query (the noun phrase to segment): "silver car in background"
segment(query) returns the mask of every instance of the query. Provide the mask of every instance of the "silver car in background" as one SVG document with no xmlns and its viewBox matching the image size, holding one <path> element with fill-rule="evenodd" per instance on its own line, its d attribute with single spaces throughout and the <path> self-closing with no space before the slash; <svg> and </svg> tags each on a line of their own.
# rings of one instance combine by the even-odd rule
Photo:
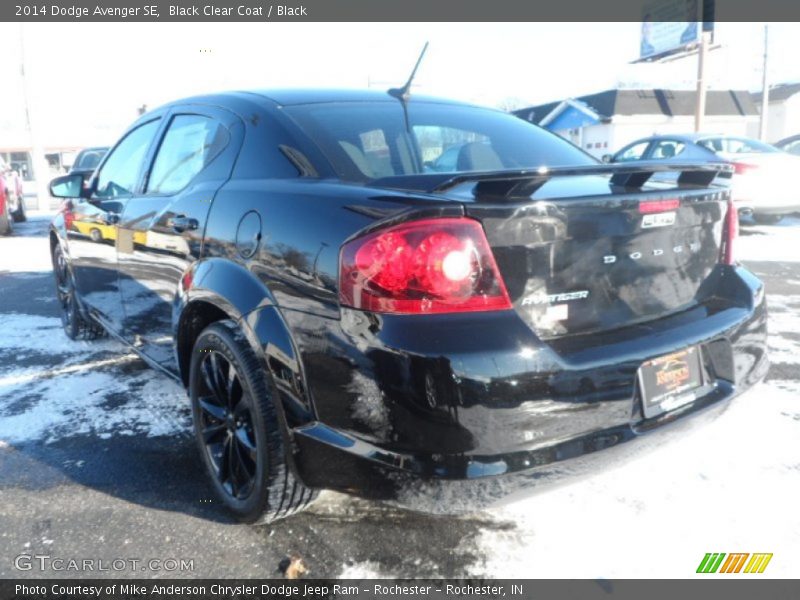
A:
<svg viewBox="0 0 800 600">
<path fill-rule="evenodd" d="M 675 134 L 654 136 L 638 140 L 626 146 L 610 157 L 609 162 L 661 161 L 718 163 L 722 162 L 730 164 L 734 168 L 730 178 L 734 201 L 741 215 L 752 215 L 756 223 L 769 224 L 778 222 L 783 216 L 800 210 L 800 191 L 796 184 L 797 173 L 800 168 L 800 156 L 789 154 L 769 144 L 745 137 L 704 134 Z"/>
</svg>

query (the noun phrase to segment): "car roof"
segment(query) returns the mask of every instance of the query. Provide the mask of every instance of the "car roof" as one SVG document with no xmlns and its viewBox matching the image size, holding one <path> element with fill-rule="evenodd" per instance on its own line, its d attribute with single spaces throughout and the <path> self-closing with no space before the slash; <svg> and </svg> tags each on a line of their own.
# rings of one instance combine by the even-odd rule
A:
<svg viewBox="0 0 800 600">
<path fill-rule="evenodd" d="M 386 90 L 366 89 L 267 89 L 233 90 L 178 99 L 150 112 L 151 113 L 174 105 L 187 104 L 204 104 L 220 106 L 224 106 L 231 101 L 277 106 L 287 106 L 309 104 L 353 102 L 398 102 L 397 98 L 388 94 Z M 467 106 L 478 106 L 470 103 L 417 94 L 412 94 L 409 98 L 409 103 L 420 102 Z M 480 107 L 489 110 L 498 110 L 487 107 Z"/>
<path fill-rule="evenodd" d="M 800 134 L 796 134 L 784 138 L 772 144 L 773 145 L 777 146 L 790 143 L 796 141 L 800 138 Z"/>
<path fill-rule="evenodd" d="M 636 142 L 667 140 L 675 140 L 687 142 L 696 142 L 708 139 L 722 138 L 723 139 L 753 139 L 746 136 L 731 135 L 718 133 L 683 133 L 681 134 L 660 134 L 641 138 Z"/>
<path fill-rule="evenodd" d="M 397 98 L 390 95 L 387 90 L 369 89 L 334 89 L 266 89 L 252 90 L 248 92 L 265 97 L 282 106 L 305 104 L 340 102 L 397 102 Z M 410 102 L 418 101 L 451 104 L 466 104 L 457 101 L 417 94 L 413 94 L 408 97 Z"/>
</svg>

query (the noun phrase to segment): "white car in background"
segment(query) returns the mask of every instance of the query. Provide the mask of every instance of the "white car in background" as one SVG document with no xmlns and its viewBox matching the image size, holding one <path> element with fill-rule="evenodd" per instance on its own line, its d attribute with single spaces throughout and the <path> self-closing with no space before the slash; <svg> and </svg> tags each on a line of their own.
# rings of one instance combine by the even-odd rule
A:
<svg viewBox="0 0 800 600">
<path fill-rule="evenodd" d="M 663 161 L 683 162 L 692 161 L 714 163 L 725 162 L 732 165 L 733 172 L 730 178 L 734 201 L 741 215 L 752 215 L 757 223 L 766 224 L 776 223 L 785 215 L 800 211 L 800 189 L 797 185 L 797 175 L 800 170 L 800 156 L 789 154 L 771 145 L 745 137 L 704 134 L 677 134 L 654 136 L 638 140 L 623 148 L 610 158 L 610 162 Z"/>
</svg>

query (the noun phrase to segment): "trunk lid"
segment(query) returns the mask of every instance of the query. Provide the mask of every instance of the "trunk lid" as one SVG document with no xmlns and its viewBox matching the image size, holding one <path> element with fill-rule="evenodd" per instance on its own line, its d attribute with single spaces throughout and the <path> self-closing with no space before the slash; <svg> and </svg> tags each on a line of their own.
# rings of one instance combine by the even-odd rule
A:
<svg viewBox="0 0 800 600">
<path fill-rule="evenodd" d="M 466 204 L 466 213 L 481 221 L 515 309 L 522 318 L 542 338 L 607 330 L 665 316 L 703 302 L 703 285 L 719 262 L 727 195 L 711 188 L 688 190 L 655 185 L 625 193 L 610 193 L 607 178 L 590 176 L 552 180 L 541 187 L 529 200 L 504 203 L 478 201 Z"/>
</svg>

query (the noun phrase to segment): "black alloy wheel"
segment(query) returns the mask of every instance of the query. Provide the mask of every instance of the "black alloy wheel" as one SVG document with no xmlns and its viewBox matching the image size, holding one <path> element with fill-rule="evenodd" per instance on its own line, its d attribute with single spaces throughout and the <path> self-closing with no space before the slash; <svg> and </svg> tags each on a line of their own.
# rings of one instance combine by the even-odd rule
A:
<svg viewBox="0 0 800 600">
<path fill-rule="evenodd" d="M 253 423 L 252 401 L 242 387 L 241 378 L 232 361 L 217 350 L 209 350 L 204 353 L 200 365 L 202 380 L 197 401 L 200 409 L 200 419 L 199 426 L 207 456 L 221 485 L 228 494 L 238 500 L 244 500 L 253 492 L 259 457 Z"/>
<path fill-rule="evenodd" d="M 27 217 L 26 213 L 24 200 L 23 196 L 17 196 L 17 208 L 12 214 L 14 222 L 18 223 L 27 221 Z"/>
<path fill-rule="evenodd" d="M 59 305 L 62 327 L 69 338 L 75 340 L 92 340 L 103 336 L 105 332 L 102 327 L 86 318 L 81 314 L 80 307 L 75 288 L 74 279 L 67 260 L 62 248 L 57 244 L 53 250 L 52 259 L 57 298 Z"/>
<path fill-rule="evenodd" d="M 59 305 L 62 325 L 65 331 L 70 338 L 74 339 L 74 335 L 71 335 L 72 325 L 75 319 L 76 310 L 74 298 L 74 287 L 67 263 L 66 259 L 60 246 L 56 246 L 53 255 L 53 264 L 56 287 L 57 298 Z"/>
<path fill-rule="evenodd" d="M 189 379 L 189 392 L 196 438 L 203 462 L 218 496 L 230 511 L 242 522 L 271 522 L 290 515 L 308 505 L 317 495 L 316 491 L 306 487 L 295 476 L 288 463 L 284 443 L 284 428 L 275 404 L 277 392 L 272 377 L 254 351 L 241 329 L 231 320 L 223 320 L 208 325 L 195 340 L 191 356 Z"/>
</svg>

